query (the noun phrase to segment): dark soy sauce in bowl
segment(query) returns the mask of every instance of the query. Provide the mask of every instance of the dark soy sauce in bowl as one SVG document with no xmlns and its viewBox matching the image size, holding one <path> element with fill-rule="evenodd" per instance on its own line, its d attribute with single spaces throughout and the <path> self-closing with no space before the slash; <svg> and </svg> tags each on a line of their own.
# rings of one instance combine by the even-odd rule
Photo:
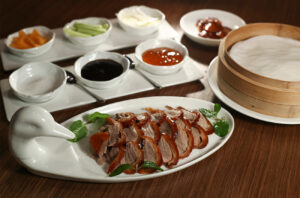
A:
<svg viewBox="0 0 300 198">
<path fill-rule="evenodd" d="M 117 77 L 121 75 L 123 71 L 123 66 L 119 63 L 109 59 L 98 59 L 100 60 L 95 60 L 87 63 L 87 64 L 82 67 L 81 72 L 81 76 L 86 79 L 94 81 L 107 81 Z"/>
</svg>

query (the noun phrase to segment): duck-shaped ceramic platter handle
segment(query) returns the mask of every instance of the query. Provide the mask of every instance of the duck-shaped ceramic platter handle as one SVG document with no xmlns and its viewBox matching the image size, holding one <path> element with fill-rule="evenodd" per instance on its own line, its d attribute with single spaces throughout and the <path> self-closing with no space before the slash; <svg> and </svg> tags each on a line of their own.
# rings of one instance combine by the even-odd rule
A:
<svg viewBox="0 0 300 198">
<path fill-rule="evenodd" d="M 55 121 L 49 112 L 41 107 L 33 106 L 29 106 L 20 109 L 15 113 L 10 123 L 9 138 L 10 149 L 15 158 L 21 165 L 34 172 L 41 170 L 42 173 L 46 166 L 51 167 L 54 159 L 56 163 L 63 163 L 66 155 L 71 159 L 76 157 L 73 151 L 72 144 L 68 139 L 74 139 L 74 134 L 70 130 L 55 122 Z M 60 166 L 63 164 L 58 164 L 56 165 Z"/>
</svg>

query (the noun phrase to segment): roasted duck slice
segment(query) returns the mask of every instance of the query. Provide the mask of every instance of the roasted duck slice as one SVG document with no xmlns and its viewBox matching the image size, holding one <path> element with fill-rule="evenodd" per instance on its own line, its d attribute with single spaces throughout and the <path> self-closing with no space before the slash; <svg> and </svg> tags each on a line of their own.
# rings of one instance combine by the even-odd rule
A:
<svg viewBox="0 0 300 198">
<path fill-rule="evenodd" d="M 199 111 L 200 116 L 197 122 L 195 123 L 198 125 L 202 128 L 207 135 L 209 135 L 213 133 L 214 131 L 214 129 L 212 125 L 208 119 L 200 112 Z"/>
<path fill-rule="evenodd" d="M 166 134 L 162 134 L 158 146 L 162 155 L 162 159 L 164 164 L 169 167 L 170 167 L 177 164 L 179 159 L 179 155 L 177 147 L 175 143 L 171 138 L 170 136 Z"/>
<path fill-rule="evenodd" d="M 93 148 L 95 155 L 96 153 L 98 157 L 97 162 L 100 165 L 102 165 L 104 162 L 105 161 L 103 155 L 106 153 L 108 144 L 109 137 L 109 133 L 107 132 L 98 132 L 90 137 L 90 142 Z"/>
<path fill-rule="evenodd" d="M 192 125 L 191 132 L 193 136 L 194 142 L 194 147 L 200 149 L 205 147 L 208 143 L 208 136 L 204 131 L 199 125 L 194 125 L 193 127 Z"/>
<path fill-rule="evenodd" d="M 114 170 L 120 165 L 122 164 L 122 161 L 124 157 L 125 152 L 125 148 L 124 146 L 120 146 L 119 148 L 119 152 L 118 153 L 114 158 L 110 164 L 109 164 L 107 172 L 109 174 Z"/>
<path fill-rule="evenodd" d="M 188 129 L 185 123 L 182 119 L 178 118 L 175 122 L 175 123 L 177 127 L 177 135 L 175 141 L 175 143 L 178 149 L 179 153 L 179 158 L 184 158 L 188 156 L 191 152 L 194 146 L 194 142 L 193 137 L 190 131 L 190 129 Z"/>
<path fill-rule="evenodd" d="M 147 123 L 141 128 L 144 134 L 144 136 L 145 136 L 149 137 L 153 139 L 155 143 L 158 143 L 160 139 L 161 134 L 160 133 L 159 127 L 157 125 L 154 121 L 150 121 Z"/>
<path fill-rule="evenodd" d="M 132 122 L 128 127 L 123 129 L 125 135 L 126 141 L 127 142 L 133 141 L 138 142 L 143 135 L 144 137 L 144 132 L 134 123 L 136 122 Z"/>
<path fill-rule="evenodd" d="M 120 146 L 124 144 L 126 140 L 125 134 L 124 133 L 122 124 L 111 117 L 108 117 L 107 120 L 109 124 L 108 127 L 108 132 L 110 136 L 109 138 L 108 145 L 109 146 Z"/>
<path fill-rule="evenodd" d="M 125 162 L 126 164 L 130 164 L 133 168 L 133 169 L 126 170 L 125 173 L 130 174 L 132 174 L 136 172 L 136 168 L 140 165 L 143 160 L 143 152 L 137 143 L 138 142 L 132 141 L 126 143 L 125 156 Z"/>
<path fill-rule="evenodd" d="M 162 156 L 158 146 L 157 145 L 152 138 L 145 136 L 144 135 L 142 143 L 143 147 L 144 161 L 151 161 L 155 163 L 159 166 L 163 165 L 162 164 Z M 153 172 L 156 170 L 149 168 L 140 168 L 138 171 L 139 173 L 144 174 L 148 174 Z"/>
</svg>

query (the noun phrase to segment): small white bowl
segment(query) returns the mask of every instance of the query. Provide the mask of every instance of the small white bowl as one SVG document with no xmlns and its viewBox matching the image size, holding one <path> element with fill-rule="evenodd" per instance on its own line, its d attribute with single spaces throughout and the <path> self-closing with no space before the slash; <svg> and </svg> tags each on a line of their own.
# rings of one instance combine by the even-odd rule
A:
<svg viewBox="0 0 300 198">
<path fill-rule="evenodd" d="M 217 39 L 205 38 L 198 36 L 199 32 L 197 27 L 196 26 L 197 21 L 200 19 L 205 19 L 211 17 L 219 19 L 222 23 L 222 25 L 228 27 L 232 29 L 236 29 L 246 24 L 244 20 L 238 16 L 232 13 L 221 10 L 211 9 L 200 9 L 202 10 L 198 10 L 190 12 L 181 17 L 180 22 L 180 26 L 183 30 L 187 37 L 196 42 L 202 44 L 209 46 L 218 46 L 220 42 L 221 39 Z"/>
<path fill-rule="evenodd" d="M 22 29 L 26 34 L 31 33 L 32 33 L 33 29 L 35 29 L 44 37 L 48 39 L 48 42 L 40 46 L 27 49 L 19 49 L 11 47 L 10 45 L 14 37 L 18 37 L 19 35 L 19 33 L 17 32 L 10 34 L 5 41 L 6 46 L 10 52 L 18 56 L 25 57 L 34 57 L 43 54 L 48 51 L 53 44 L 55 39 L 55 33 L 53 32 L 48 28 L 44 26 L 33 26 L 35 27 L 31 27 Z"/>
<path fill-rule="evenodd" d="M 14 94 L 22 100 L 28 102 L 45 102 L 54 98 L 61 91 L 62 91 L 66 83 L 66 74 L 64 70 L 60 67 L 56 65 L 51 63 L 41 62 L 33 62 L 24 65 L 20 68 L 12 73 L 9 77 L 9 83 L 12 89 Z"/>
<path fill-rule="evenodd" d="M 183 67 L 188 57 L 188 51 L 186 47 L 182 44 L 174 40 L 168 39 L 162 40 L 150 39 L 143 42 L 136 47 L 135 52 L 135 57 L 136 57 L 138 61 L 138 65 L 137 66 L 146 71 L 153 74 L 158 75 L 165 75 L 177 72 L 177 71 Z M 183 56 L 184 57 L 182 61 L 177 64 L 170 66 L 157 66 L 149 64 L 143 61 L 142 56 L 143 53 L 147 50 L 155 48 L 159 48 L 160 47 L 167 47 L 179 51 Z"/>
<path fill-rule="evenodd" d="M 66 38 L 67 38 L 73 43 L 77 45 L 89 46 L 96 45 L 97 45 L 104 42 L 109 36 L 112 29 L 112 25 L 110 21 L 109 20 L 105 18 L 94 17 L 90 17 L 88 18 L 80 19 L 76 19 L 65 25 L 63 29 L 72 27 L 75 22 L 79 22 L 88 24 L 95 25 L 108 24 L 109 26 L 108 30 L 105 32 L 101 34 L 95 36 L 84 38 L 85 37 L 80 37 L 70 36 L 64 31 L 63 31 Z"/>
<path fill-rule="evenodd" d="M 97 52 L 93 52 L 85 55 L 76 60 L 74 67 L 76 77 L 85 85 L 92 88 L 99 89 L 106 89 L 114 86 L 120 83 L 126 75 L 128 72 L 130 68 L 130 63 L 128 59 L 122 55 L 117 53 L 111 52 L 103 52 L 99 51 Z M 123 70 L 122 74 L 110 80 L 104 81 L 95 81 L 86 79 L 81 76 L 81 71 L 84 66 L 88 63 L 95 60 L 99 60 L 100 59 L 109 59 L 121 64 L 123 68 Z"/>
<path fill-rule="evenodd" d="M 152 8 L 145 6 L 132 6 L 130 7 L 124 8 L 121 10 L 116 14 L 118 21 L 120 25 L 123 29 L 131 34 L 136 35 L 142 36 L 143 35 L 147 35 L 156 32 L 161 24 L 165 19 L 165 16 L 160 10 Z M 156 22 L 148 25 L 141 25 L 143 26 L 138 25 L 128 24 L 124 18 L 133 13 L 137 13 L 146 14 L 146 15 L 154 18 L 158 18 L 159 21 Z"/>
</svg>

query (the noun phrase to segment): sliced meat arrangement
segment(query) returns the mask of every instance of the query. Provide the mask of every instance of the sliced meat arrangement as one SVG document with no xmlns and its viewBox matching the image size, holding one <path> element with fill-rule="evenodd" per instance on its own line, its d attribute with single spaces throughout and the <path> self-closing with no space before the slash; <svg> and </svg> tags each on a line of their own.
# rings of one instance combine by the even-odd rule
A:
<svg viewBox="0 0 300 198">
<path fill-rule="evenodd" d="M 188 157 L 194 148 L 200 149 L 205 147 L 208 143 L 208 135 L 213 133 L 213 126 L 205 116 L 198 111 L 189 111 L 182 107 L 174 108 L 166 105 L 166 110 L 155 109 L 151 108 L 145 108 L 146 112 L 136 114 L 129 112 L 119 113 L 114 116 L 107 118 L 107 124 L 101 128 L 99 132 L 91 136 L 90 140 L 96 157 L 97 162 L 100 166 L 105 163 L 108 165 L 106 169 L 107 173 L 109 174 L 122 164 L 127 164 L 132 165 L 133 169 L 126 170 L 125 173 L 130 174 L 135 173 L 137 169 L 139 173 L 144 174 L 152 173 L 156 170 L 151 168 L 140 167 L 143 162 L 150 161 L 155 163 L 158 167 L 164 164 L 165 166 L 170 168 L 178 163 L 179 159 Z"/>
</svg>

